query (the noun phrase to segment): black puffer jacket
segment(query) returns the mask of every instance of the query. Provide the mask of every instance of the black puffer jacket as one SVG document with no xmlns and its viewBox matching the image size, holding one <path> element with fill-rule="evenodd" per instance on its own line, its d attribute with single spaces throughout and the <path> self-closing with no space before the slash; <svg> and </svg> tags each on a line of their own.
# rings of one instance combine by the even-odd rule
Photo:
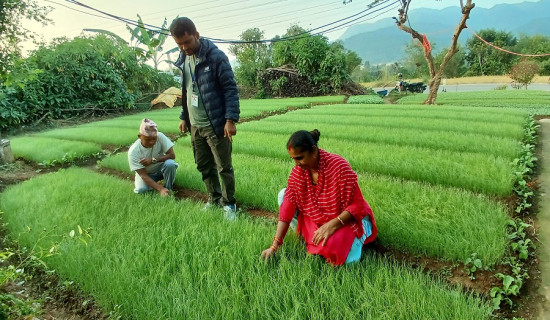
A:
<svg viewBox="0 0 550 320">
<path fill-rule="evenodd" d="M 195 78 L 198 84 L 199 93 L 215 132 L 219 136 L 223 136 L 226 119 L 230 119 L 237 123 L 240 114 L 238 92 L 233 72 L 229 63 L 227 56 L 212 42 L 204 38 L 200 38 L 200 46 L 198 54 L 199 63 L 195 66 Z M 185 120 L 188 127 L 190 128 L 189 116 L 187 102 L 187 95 L 185 85 L 185 79 L 182 79 L 182 111 L 179 119 Z M 185 78 L 185 72 L 184 69 L 187 57 L 184 52 L 180 52 L 178 60 L 174 63 L 182 72 Z"/>
</svg>

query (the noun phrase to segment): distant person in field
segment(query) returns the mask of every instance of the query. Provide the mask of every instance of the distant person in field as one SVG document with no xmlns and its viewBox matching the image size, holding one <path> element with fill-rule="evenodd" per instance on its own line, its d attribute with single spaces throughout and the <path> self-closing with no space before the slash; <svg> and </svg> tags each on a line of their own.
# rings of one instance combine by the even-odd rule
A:
<svg viewBox="0 0 550 320">
<path fill-rule="evenodd" d="M 174 160 L 175 156 L 173 148 L 174 143 L 162 133 L 158 131 L 157 124 L 152 120 L 145 118 L 141 122 L 138 138 L 130 147 L 128 153 L 128 158 L 130 169 L 136 172 L 135 177 L 135 193 L 142 193 L 153 190 L 157 190 L 161 196 L 165 196 L 170 195 L 175 178 L 178 165 Z M 164 180 L 164 185 L 157 182 Z"/>
<path fill-rule="evenodd" d="M 318 147 L 320 132 L 316 129 L 310 132 L 303 130 L 295 132 L 290 138 L 287 144 L 288 155 L 296 162 L 287 181 L 287 187 L 279 192 L 279 220 L 275 236 L 270 247 L 261 253 L 262 258 L 267 259 L 274 255 L 282 244 L 291 223 L 297 222 L 297 232 L 305 242 L 308 253 L 323 256 L 327 262 L 333 265 L 340 265 L 360 260 L 363 245 L 373 241 L 377 234 L 377 228 L 371 208 L 365 200 L 359 187 L 356 173 L 352 169 L 349 163 L 341 156 L 324 151 Z"/>
<path fill-rule="evenodd" d="M 238 122 L 240 113 L 238 92 L 234 75 L 226 55 L 210 41 L 200 37 L 193 22 L 189 18 L 181 17 L 172 21 L 170 28 L 170 32 L 180 51 L 179 57 L 175 64 L 182 72 L 183 79 L 182 83 L 183 99 L 179 128 L 182 133 L 190 131 L 196 165 L 208 192 L 209 198 L 206 207 L 215 206 L 223 207 L 226 217 L 231 220 L 236 220 L 235 180 L 232 162 L 232 137 L 237 134 L 235 122 Z"/>
</svg>

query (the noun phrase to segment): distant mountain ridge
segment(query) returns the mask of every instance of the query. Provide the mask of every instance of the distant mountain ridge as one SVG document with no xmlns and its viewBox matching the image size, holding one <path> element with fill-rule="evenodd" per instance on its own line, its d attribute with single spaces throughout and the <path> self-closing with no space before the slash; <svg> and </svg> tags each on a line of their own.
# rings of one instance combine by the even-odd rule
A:
<svg viewBox="0 0 550 320">
<path fill-rule="evenodd" d="M 476 7 L 472 10 L 467 24 L 468 28 L 462 31 L 458 42 L 463 44 L 474 35 L 470 32 L 490 28 L 511 33 L 516 36 L 523 34 L 531 35 L 538 34 L 550 36 L 550 0 L 541 0 L 537 2 L 525 2 L 517 4 L 499 4 L 489 9 Z M 410 35 L 398 29 L 392 17 L 372 23 L 362 24 L 349 27 L 343 35 L 339 38 L 347 49 L 354 51 L 364 60 L 372 64 L 379 64 L 395 62 L 403 60 L 405 47 L 412 39 Z M 443 48 L 448 48 L 451 42 L 452 36 L 461 17 L 461 11 L 458 7 L 448 7 L 440 10 L 427 8 L 411 9 L 409 13 L 409 20 L 412 27 L 419 32 L 425 33 L 436 53 Z"/>
</svg>

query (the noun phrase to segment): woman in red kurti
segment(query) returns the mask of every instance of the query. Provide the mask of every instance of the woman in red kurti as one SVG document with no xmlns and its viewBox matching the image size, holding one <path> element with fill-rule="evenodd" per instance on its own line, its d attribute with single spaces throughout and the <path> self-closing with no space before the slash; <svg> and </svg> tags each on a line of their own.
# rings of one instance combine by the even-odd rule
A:
<svg viewBox="0 0 550 320">
<path fill-rule="evenodd" d="M 266 259 L 273 255 L 282 244 L 293 217 L 297 214 L 297 233 L 304 238 L 308 253 L 321 255 L 330 263 L 334 265 L 341 265 L 359 260 L 363 245 L 372 241 L 376 238 L 377 230 L 372 210 L 364 199 L 357 182 L 357 176 L 347 161 L 339 155 L 329 153 L 317 147 L 320 133 L 317 129 L 310 132 L 303 130 L 295 132 L 290 138 L 287 144 L 287 149 L 290 156 L 295 162 L 296 166 L 292 169 L 280 208 L 278 226 L 272 245 L 261 253 L 261 257 Z"/>
</svg>

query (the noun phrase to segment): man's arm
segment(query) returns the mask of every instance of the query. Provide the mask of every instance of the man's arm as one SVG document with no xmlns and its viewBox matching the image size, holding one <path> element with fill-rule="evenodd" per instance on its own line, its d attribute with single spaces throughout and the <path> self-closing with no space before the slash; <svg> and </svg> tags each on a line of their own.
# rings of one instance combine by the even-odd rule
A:
<svg viewBox="0 0 550 320">
<path fill-rule="evenodd" d="M 225 111 L 225 116 L 226 120 L 231 120 L 235 123 L 238 122 L 239 118 L 240 109 L 239 104 L 239 98 L 238 91 L 233 71 L 227 57 L 223 53 L 218 57 L 217 66 L 217 73 L 218 81 L 222 89 L 224 97 L 226 110 Z"/>
<path fill-rule="evenodd" d="M 163 196 L 169 195 L 170 191 L 162 185 L 158 183 L 151 178 L 147 172 L 145 168 L 144 168 L 136 170 L 136 171 L 144 182 L 146 183 L 146 185 L 156 190 Z"/>
<path fill-rule="evenodd" d="M 172 146 L 166 153 L 165 155 L 158 156 L 155 158 L 157 162 L 163 162 L 169 159 L 175 159 L 175 154 Z M 146 167 L 152 164 L 153 164 L 153 162 L 152 158 L 144 158 L 140 160 L 140 164 L 141 164 Z M 138 170 L 135 171 L 138 172 Z"/>
</svg>

